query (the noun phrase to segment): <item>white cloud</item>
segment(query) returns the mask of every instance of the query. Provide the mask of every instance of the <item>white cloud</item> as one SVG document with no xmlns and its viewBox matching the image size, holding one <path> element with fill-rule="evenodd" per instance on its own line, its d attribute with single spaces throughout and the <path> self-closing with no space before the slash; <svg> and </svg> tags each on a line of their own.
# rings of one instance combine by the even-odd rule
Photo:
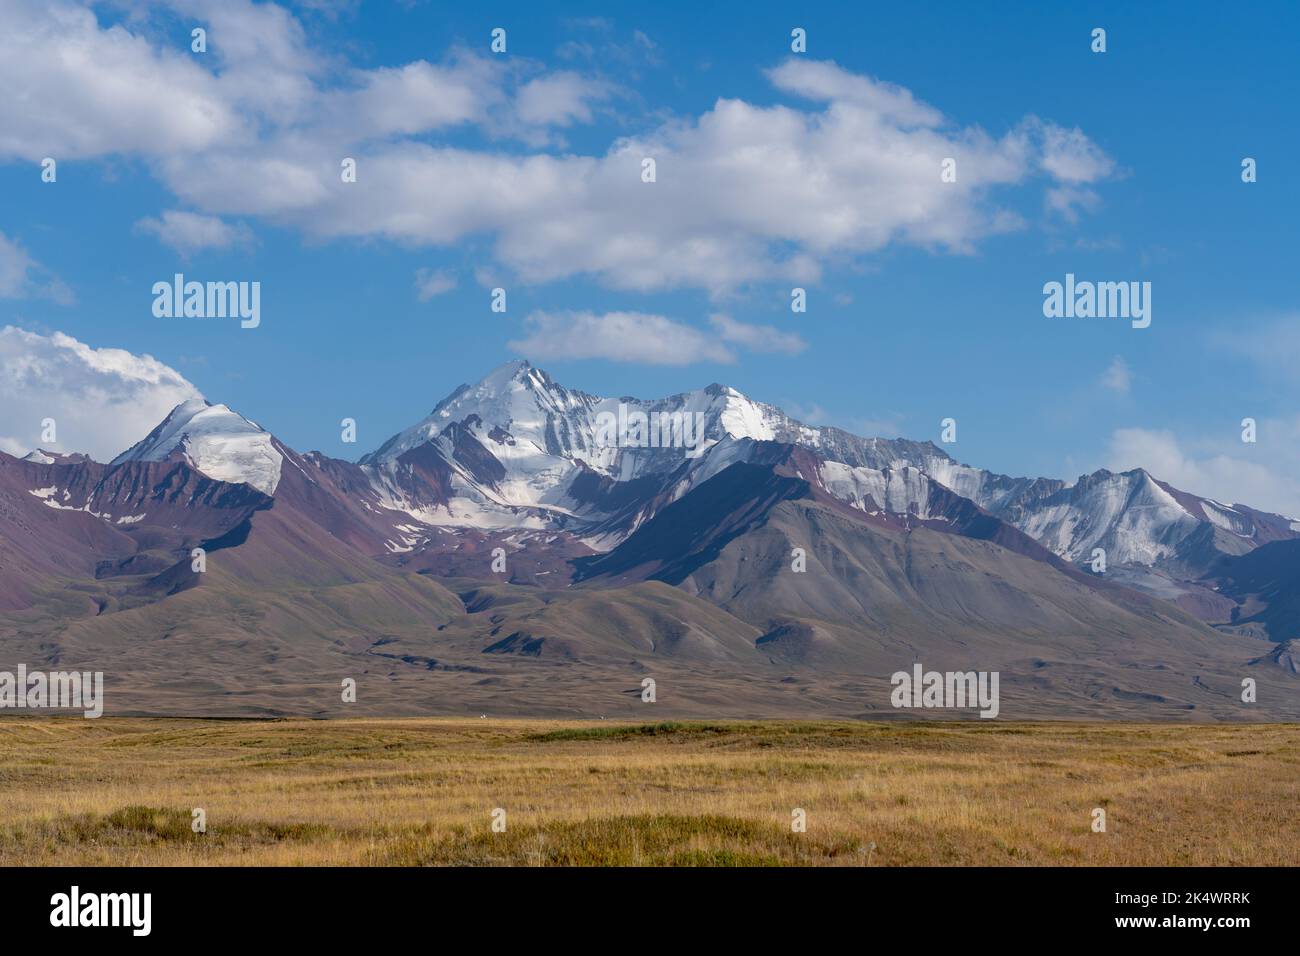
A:
<svg viewBox="0 0 1300 956">
<path fill-rule="evenodd" d="M 150 432 L 177 403 L 200 396 L 199 391 L 178 372 L 150 356 L 109 348 L 95 349 L 65 334 L 42 335 L 9 326 L 0 330 L 0 406 L 5 410 L 0 426 L 0 449 L 23 454 L 39 446 L 56 451 L 85 453 L 100 461 L 108 461 Z M 58 442 L 41 441 L 43 419 L 55 419 Z"/>
<path fill-rule="evenodd" d="M 558 313 L 534 312 L 525 319 L 527 338 L 508 342 L 509 347 L 520 355 L 541 361 L 598 358 L 655 365 L 685 365 L 705 361 L 730 363 L 736 360 L 733 351 L 697 329 L 659 315 L 631 312 L 613 312 L 602 314 L 580 311 Z"/>
<path fill-rule="evenodd" d="M 526 124 L 568 126 L 576 122 L 590 122 L 592 118 L 592 104 L 608 98 L 611 91 L 607 84 L 590 79 L 571 71 L 559 71 L 530 81 L 518 91 L 515 107 L 518 118 Z"/>
<path fill-rule="evenodd" d="M 793 355 L 802 351 L 808 346 L 797 333 L 783 332 L 771 326 L 752 325 L 737 321 L 724 314 L 716 314 L 710 317 L 710 323 L 723 341 L 757 352 L 775 352 Z"/>
<path fill-rule="evenodd" d="M 27 274 L 33 263 L 31 259 L 21 247 L 0 234 L 0 296 L 11 298 L 18 297 L 27 284 Z"/>
<path fill-rule="evenodd" d="M 496 72 L 487 62 L 465 55 L 446 67 L 419 61 L 400 67 L 357 72 L 356 77 L 361 87 L 355 92 L 327 101 L 332 113 L 330 120 L 339 128 L 339 135 L 377 137 L 395 134 L 411 135 L 469 122 L 483 115 L 488 106 L 501 101 Z"/>
<path fill-rule="evenodd" d="M 556 51 L 559 58 L 567 60 L 585 60 L 605 66 L 615 65 L 627 72 L 632 80 L 639 78 L 641 68 L 662 65 L 658 44 L 641 30 L 633 30 L 626 39 L 616 36 L 615 25 L 609 20 L 599 17 L 567 18 L 565 25 L 570 36 Z M 581 38 L 586 30 L 586 40 Z"/>
<path fill-rule="evenodd" d="M 1016 129 L 996 140 L 976 129 L 940 131 L 937 112 L 898 88 L 847 73 L 832 64 L 795 64 L 771 72 L 783 88 L 807 95 L 844 96 L 817 110 L 755 106 L 739 100 L 721 100 L 695 121 L 666 123 L 642 136 L 616 141 L 603 156 L 498 155 L 413 143 L 385 144 L 366 159 L 373 175 L 356 190 L 334 195 L 320 209 L 294 211 L 303 228 L 326 235 L 381 236 L 407 243 L 451 244 L 473 233 L 493 233 L 497 258 L 528 282 L 544 282 L 586 273 L 615 288 L 645 291 L 686 286 L 722 295 L 750 282 L 815 279 L 823 262 L 875 251 L 896 242 L 968 253 L 982 237 L 1019 227 L 1019 217 L 989 201 L 992 190 L 1020 183 L 1034 172 L 1035 130 Z M 940 163 L 946 156 L 958 157 L 958 184 L 939 183 Z M 644 184 L 640 177 L 642 158 L 655 157 L 658 181 Z"/>
<path fill-rule="evenodd" d="M 1132 371 L 1122 357 L 1116 355 L 1102 374 L 1099 382 L 1103 387 L 1121 394 L 1128 394 L 1130 390 L 1132 381 Z"/>
<path fill-rule="evenodd" d="M 1067 221 L 1071 223 L 1077 222 L 1081 212 L 1094 210 L 1100 203 L 1100 195 L 1094 190 L 1069 186 L 1061 186 L 1048 189 L 1045 194 L 1045 203 L 1048 209 L 1059 214 Z"/>
<path fill-rule="evenodd" d="M 0 233 L 0 298 L 47 298 L 63 305 L 70 305 L 76 300 L 70 289 L 60 280 L 52 275 L 30 256 L 21 245 Z"/>
<path fill-rule="evenodd" d="M 1142 467 L 1159 479 L 1190 493 L 1300 518 L 1300 432 L 1300 416 L 1289 420 L 1261 420 L 1258 424 L 1258 442 L 1251 444 L 1240 442 L 1240 433 L 1228 428 L 1223 436 L 1211 439 L 1199 438 L 1189 443 L 1176 437 L 1171 431 L 1136 428 L 1120 429 L 1112 434 L 1107 467 L 1117 472 Z"/>
<path fill-rule="evenodd" d="M 384 238 L 412 245 L 446 245 L 486 235 L 500 265 L 528 283 L 588 275 L 613 288 L 644 291 L 691 286 L 720 298 L 751 282 L 815 281 L 825 266 L 899 244 L 967 254 L 985 237 L 1023 225 L 1000 195 L 1045 176 L 1051 205 L 1071 218 L 1098 198 L 1088 186 L 1110 175 L 1114 164 L 1084 133 L 1028 117 L 997 138 L 974 126 L 962 127 L 903 88 L 831 64 L 794 57 L 766 72 L 775 89 L 798 104 L 764 106 L 723 98 L 699 116 L 669 120 L 592 155 L 537 152 L 542 145 L 562 142 L 546 131 L 591 119 L 592 105 L 613 92 L 603 81 L 568 70 L 537 75 L 534 68 L 455 50 L 446 61 L 352 71 L 308 48 L 301 24 L 282 7 L 239 0 L 169 0 L 172 7 L 209 25 L 210 54 L 198 57 L 151 43 L 121 24 L 104 30 L 92 14 L 57 0 L 49 6 L 18 0 L 0 37 L 0 156 L 136 154 L 185 205 L 210 216 L 258 216 L 316 237 Z M 491 141 L 508 135 L 535 149 L 454 148 L 431 140 L 432 135 L 471 122 Z M 358 182 L 340 184 L 337 158 L 357 159 Z M 640 181 L 642 158 L 657 159 L 657 183 Z M 957 159 L 957 183 L 940 183 L 940 163 Z"/>
<path fill-rule="evenodd" d="M 241 123 L 215 77 L 178 49 L 158 46 L 120 26 L 101 29 L 93 12 L 59 0 L 12 0 L 5 4 L 4 26 L 0 31 L 0 87 L 8 91 L 0 100 L 0 152 L 36 162 L 48 155 L 60 160 L 136 151 L 160 152 L 202 150 L 236 133 Z"/>
<path fill-rule="evenodd" d="M 457 279 L 455 275 L 445 270 L 422 269 L 417 270 L 415 281 L 418 301 L 424 302 L 457 288 Z"/>
<path fill-rule="evenodd" d="M 473 274 L 475 282 L 482 287 L 486 289 L 491 289 L 504 287 L 504 278 L 497 269 L 480 265 L 475 267 Z"/>
<path fill-rule="evenodd" d="M 226 249 L 250 244 L 253 238 L 251 231 L 243 224 L 229 224 L 217 217 L 178 210 L 166 210 L 157 218 L 146 218 L 136 222 L 136 229 L 153 235 L 185 256 L 206 249 Z"/>
<path fill-rule="evenodd" d="M 1092 183 L 1108 177 L 1114 172 L 1114 161 L 1108 156 L 1077 127 L 1068 130 L 1061 127 L 1035 120 L 1030 125 L 1042 138 L 1041 166 L 1056 180 L 1069 184 Z"/>
<path fill-rule="evenodd" d="M 713 335 L 691 326 L 659 315 L 634 312 L 614 312 L 599 314 L 587 311 L 548 312 L 538 311 L 525 318 L 526 337 L 509 343 L 509 347 L 520 355 L 541 361 L 598 358 L 655 365 L 685 365 L 701 362 L 733 363 L 737 357 L 736 350 L 796 354 L 807 346 L 797 334 L 784 332 L 773 327 L 747 324 L 718 313 L 710 317 Z"/>
<path fill-rule="evenodd" d="M 850 73 L 832 62 L 790 58 L 779 66 L 768 71 L 768 77 L 777 88 L 816 101 L 849 103 L 861 107 L 874 116 L 896 123 L 903 127 L 938 127 L 943 121 L 943 115 L 932 107 L 917 101 L 911 92 L 897 85 Z"/>
<path fill-rule="evenodd" d="M 815 279 L 823 262 L 878 250 L 894 241 L 967 253 L 979 238 L 1018 227 L 1016 215 L 987 201 L 990 190 L 1020 182 L 1032 173 L 1032 136 L 1017 129 L 997 141 L 974 129 L 949 134 L 917 123 L 932 121 L 932 112 L 899 91 L 829 67 L 798 88 L 844 90 L 852 97 L 813 112 L 722 99 L 695 122 L 669 122 L 641 137 L 620 140 L 603 156 L 498 155 L 410 142 L 380 146 L 366 160 L 371 176 L 351 189 L 290 213 L 305 229 L 329 236 L 380 236 L 407 243 L 451 244 L 472 233 L 493 233 L 497 258 L 528 282 L 544 282 L 587 273 L 616 288 L 643 291 L 686 286 L 723 294 L 749 282 Z M 938 179 L 941 160 L 958 156 L 959 183 L 942 185 Z M 657 182 L 640 180 L 642 158 L 656 158 Z"/>
<path fill-rule="evenodd" d="M 219 68 L 212 73 L 223 101 L 233 105 L 238 115 L 252 127 L 252 119 L 269 123 L 295 123 L 305 111 L 318 106 L 320 83 L 335 66 L 330 60 L 309 48 L 304 28 L 289 10 L 273 3 L 255 3 L 250 0 L 160 0 L 160 5 L 170 7 L 184 18 L 203 23 L 208 32 L 208 53 L 192 57 L 187 46 L 182 48 L 184 58 L 201 63 L 206 73 L 209 63 Z"/>
</svg>

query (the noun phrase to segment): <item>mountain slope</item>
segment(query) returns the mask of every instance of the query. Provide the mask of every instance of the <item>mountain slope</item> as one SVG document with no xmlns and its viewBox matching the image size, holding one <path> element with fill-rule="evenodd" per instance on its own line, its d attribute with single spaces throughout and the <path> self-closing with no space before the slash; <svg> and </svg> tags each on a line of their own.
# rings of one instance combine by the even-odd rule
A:
<svg viewBox="0 0 1300 956">
<path fill-rule="evenodd" d="M 1047 560 L 1030 542 L 1028 555 L 996 542 L 999 522 L 989 516 L 981 536 L 967 535 L 940 520 L 899 521 L 849 508 L 792 473 L 791 462 L 773 468 L 740 462 L 665 508 L 610 553 L 579 561 L 581 579 L 591 584 L 653 579 L 679 585 L 768 630 L 804 616 L 916 642 L 938 635 L 962 635 L 973 654 L 982 640 L 1021 636 L 1037 640 L 1049 636 L 1109 635 L 1118 640 L 1160 641 L 1183 650 L 1218 637 L 1194 619 L 1161 602 Z M 795 548 L 803 549 L 807 570 L 793 571 Z"/>
<path fill-rule="evenodd" d="M 1293 641 L 1300 637 L 1300 539 L 1271 542 L 1245 554 L 1224 559 L 1211 572 L 1209 580 L 1216 592 L 1233 602 L 1228 614 L 1221 619 L 1238 631 L 1261 634 L 1276 642 Z"/>
<path fill-rule="evenodd" d="M 1091 563 L 1095 549 L 1105 550 L 1108 566 L 1158 570 L 1165 579 L 1179 582 L 1187 606 L 1214 611 L 1215 599 L 1190 585 L 1223 556 L 1240 554 L 1267 542 L 1300 538 L 1300 521 L 1185 493 L 1139 469 L 1127 473 L 1095 472 L 1072 483 L 1048 478 L 1014 478 L 960 464 L 931 442 L 862 438 L 832 427 L 809 426 L 721 384 L 655 401 L 603 398 L 563 387 L 545 372 L 521 361 L 501 366 L 477 384 L 461 386 L 416 425 L 396 435 L 361 461 L 385 504 L 430 524 L 464 528 L 553 530 L 575 535 L 599 552 L 615 547 L 658 509 L 767 443 L 800 447 L 819 459 L 820 484 L 833 496 L 858 508 L 903 514 L 925 505 L 929 485 L 937 483 L 1018 529 L 1068 563 Z M 665 447 L 655 441 L 654 421 L 686 415 L 688 447 Z M 601 420 L 618 422 L 614 433 L 602 432 Z M 1129 581 L 1141 587 L 1145 576 L 1134 573 Z M 640 429 L 631 420 L 644 415 Z M 1162 582 L 1145 582 L 1156 591 Z"/>
<path fill-rule="evenodd" d="M 110 465 L 48 452 L 0 457 L 0 613 L 0 649 L 22 660 L 103 664 L 123 675 L 120 698 L 152 713 L 195 696 L 205 713 L 340 713 L 339 680 L 362 674 L 371 713 L 459 712 L 471 702 L 519 713 L 623 713 L 637 703 L 644 676 L 664 681 L 677 714 L 876 713 L 888 674 L 911 665 L 1001 670 L 1020 715 L 1230 718 L 1298 712 L 1290 649 L 1273 654 L 1257 638 L 1293 636 L 1297 532 L 1288 519 L 1188 495 L 1139 470 L 1064 481 L 1012 478 L 961 465 L 932 443 L 860 438 L 836 429 L 806 426 L 721 384 L 655 401 L 603 398 L 567 389 L 528 363 L 511 363 L 442 400 L 428 416 L 356 463 L 299 452 L 225 406 L 188 401 Z M 1239 694 L 1243 667 L 1268 686 L 1257 712 L 1243 714 Z M 1104 575 L 1087 568 L 1097 546 L 1109 553 Z M 192 569 L 192 549 L 204 548 L 206 571 Z M 1221 624 L 1227 633 L 1208 629 L 1186 611 Z"/>
</svg>

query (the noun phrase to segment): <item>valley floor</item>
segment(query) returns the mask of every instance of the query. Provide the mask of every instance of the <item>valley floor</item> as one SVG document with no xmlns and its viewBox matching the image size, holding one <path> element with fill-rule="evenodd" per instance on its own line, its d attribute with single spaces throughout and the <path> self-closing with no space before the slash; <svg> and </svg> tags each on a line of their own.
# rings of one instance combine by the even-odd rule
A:
<svg viewBox="0 0 1300 956">
<path fill-rule="evenodd" d="M 226 721 L 108 718 L 99 719 L 0 719 L 0 857 L 7 865 L 135 864 L 290 865 L 1300 865 L 1300 725 L 1202 725 L 963 722 L 959 723 L 733 722 L 651 724 L 458 719 Z M 1105 833 L 1093 831 L 1095 809 L 1105 810 Z M 207 832 L 192 830 L 195 809 L 202 809 Z M 791 832 L 801 809 L 807 832 Z"/>
</svg>

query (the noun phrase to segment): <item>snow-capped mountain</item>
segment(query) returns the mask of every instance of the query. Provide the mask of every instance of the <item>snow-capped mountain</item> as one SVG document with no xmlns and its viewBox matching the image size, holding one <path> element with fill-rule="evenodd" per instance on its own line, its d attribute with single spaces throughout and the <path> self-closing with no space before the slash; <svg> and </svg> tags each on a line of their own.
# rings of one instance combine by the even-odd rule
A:
<svg viewBox="0 0 1300 956">
<path fill-rule="evenodd" d="M 388 505 L 430 524 L 484 528 L 561 529 L 575 532 L 599 550 L 616 544 L 655 510 L 734 462 L 747 460 L 762 443 L 782 443 L 813 449 L 857 474 L 836 472 L 836 481 L 862 486 L 899 481 L 883 474 L 920 460 L 949 460 L 932 444 L 859 438 L 837 429 L 808 426 L 793 419 L 776 407 L 749 399 L 735 389 L 717 384 L 658 400 L 600 397 L 566 388 L 524 360 L 499 367 L 477 384 L 459 387 L 418 424 L 396 435 L 360 461 Z M 914 476 L 911 499 L 894 492 L 889 503 L 857 501 L 865 509 L 899 508 L 925 501 Z"/>
<path fill-rule="evenodd" d="M 177 454 L 204 475 L 225 482 L 247 484 L 268 495 L 273 494 L 280 480 L 283 458 L 271 434 L 223 404 L 214 404 L 201 398 L 179 404 L 149 435 L 113 460 L 112 466 L 131 461 L 165 461 Z"/>
<path fill-rule="evenodd" d="M 1263 682 L 1290 680 L 1292 656 L 1259 654 L 1258 640 L 1293 640 L 1300 629 L 1295 568 L 1300 535 L 1290 520 L 1184 493 L 1141 471 L 1087 475 L 1074 482 L 1000 475 L 962 464 L 931 442 L 873 439 L 803 423 L 721 384 L 656 400 L 602 397 L 566 388 L 527 362 L 515 362 L 451 393 L 432 413 L 356 463 L 295 450 L 226 406 L 187 401 L 110 465 L 47 450 L 19 458 L 0 453 L 0 641 L 10 610 L 51 623 L 39 639 L 61 656 L 63 635 L 80 635 L 82 652 L 128 647 L 169 664 L 180 645 L 189 659 L 211 647 L 219 687 L 233 660 L 282 682 L 285 653 L 306 653 L 316 662 L 293 674 L 306 687 L 337 654 L 365 668 L 475 675 L 466 694 L 481 694 L 504 657 L 626 667 L 627 660 L 713 662 L 728 679 L 765 680 L 793 669 L 828 675 L 887 673 L 923 652 L 1010 670 L 1031 661 L 1051 662 L 1047 676 L 1035 668 L 1027 699 L 1051 698 L 1077 715 L 1107 693 L 1137 713 L 1179 714 L 1204 706 L 1235 714 L 1240 666 L 1251 666 Z M 1087 566 L 1097 546 L 1109 552 L 1105 575 Z M 197 546 L 207 552 L 207 574 L 195 574 L 190 555 Z M 794 552 L 807 561 L 806 574 L 789 573 Z M 520 685 L 504 683 L 498 700 L 514 699 Z M 1270 702 L 1288 699 L 1276 684 Z"/>
<path fill-rule="evenodd" d="M 124 465 L 183 461 L 201 476 L 235 487 L 243 485 L 319 515 L 331 534 L 375 553 L 444 568 L 433 557 L 464 545 L 464 534 L 507 537 L 516 544 L 534 536 L 552 557 L 537 566 L 561 573 L 570 558 L 614 549 L 663 509 L 737 464 L 782 469 L 820 495 L 869 519 L 904 528 L 923 524 L 969 535 L 977 514 L 986 516 L 978 535 L 1012 540 L 987 522 L 1003 522 L 1063 561 L 1086 566 L 1100 547 L 1110 569 L 1139 568 L 1128 583 L 1168 598 L 1178 597 L 1226 557 L 1243 554 L 1264 543 L 1300 537 L 1300 522 L 1181 492 L 1140 469 L 1120 474 L 1101 471 L 1074 481 L 1005 476 L 959 463 L 934 443 L 860 437 L 836 428 L 807 425 L 730 387 L 718 384 L 656 400 L 602 397 L 567 388 L 525 360 L 504 364 L 473 385 L 460 385 L 419 422 L 395 435 L 355 465 L 314 452 L 300 456 L 259 426 L 225 406 L 197 399 L 177 406 L 149 435 L 93 476 L 66 468 L 82 457 L 35 451 L 24 461 L 51 476 L 38 491 L 49 507 L 74 508 L 129 524 L 170 513 Z M 1223 601 L 1200 588 L 1195 602 L 1220 609 Z"/>
<path fill-rule="evenodd" d="M 1076 483 L 1054 489 L 1045 484 L 1034 493 L 1024 490 L 995 502 L 975 500 L 1018 527 L 1061 556 L 1072 561 L 1086 561 L 1096 547 L 1105 550 L 1110 563 L 1149 565 L 1184 565 L 1204 568 L 1207 554 L 1241 554 L 1261 544 L 1296 536 L 1297 524 L 1290 519 L 1237 505 L 1230 505 L 1179 491 L 1140 468 L 1119 474 L 1103 470 L 1081 477 Z"/>
<path fill-rule="evenodd" d="M 660 508 L 732 464 L 752 459 L 771 443 L 807 449 L 820 459 L 814 473 L 802 475 L 834 498 L 864 512 L 943 520 L 929 512 L 935 486 L 956 493 L 1033 538 L 1065 561 L 1089 562 L 1095 548 L 1105 548 L 1110 565 L 1167 566 L 1200 573 L 1222 554 L 1238 554 L 1265 542 L 1297 536 L 1300 525 L 1286 518 L 1181 492 L 1141 470 L 1118 474 L 1100 471 L 1071 483 L 1059 479 L 1010 477 L 959 463 L 933 443 L 860 437 L 836 428 L 805 425 L 771 405 L 753 400 L 721 384 L 657 400 L 600 397 L 567 388 L 524 360 L 500 366 L 477 384 L 459 387 L 418 424 L 394 436 L 361 462 L 386 505 L 435 526 L 569 530 L 600 551 L 614 546 Z M 621 424 L 613 441 L 601 422 L 623 422 L 639 413 L 649 422 L 673 415 L 686 415 L 693 426 L 691 447 L 648 447 L 636 430 Z"/>
</svg>

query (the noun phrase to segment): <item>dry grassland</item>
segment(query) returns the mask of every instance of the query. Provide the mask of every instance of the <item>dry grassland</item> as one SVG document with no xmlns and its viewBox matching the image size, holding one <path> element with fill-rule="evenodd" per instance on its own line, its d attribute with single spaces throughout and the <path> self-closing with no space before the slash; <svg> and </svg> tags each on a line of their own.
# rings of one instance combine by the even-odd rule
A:
<svg viewBox="0 0 1300 956">
<path fill-rule="evenodd" d="M 0 856 L 7 864 L 298 865 L 1131 865 L 1300 865 L 1300 725 L 1189 726 L 1109 724 L 727 722 L 647 725 L 506 720 L 424 719 L 254 722 L 75 718 L 0 720 Z M 192 832 L 192 809 L 205 809 L 207 832 Z M 1096 806 L 1107 810 L 1106 833 L 1091 831 Z M 807 832 L 791 832 L 793 809 L 806 811 Z M 492 832 L 495 808 L 506 811 L 506 831 Z"/>
</svg>

